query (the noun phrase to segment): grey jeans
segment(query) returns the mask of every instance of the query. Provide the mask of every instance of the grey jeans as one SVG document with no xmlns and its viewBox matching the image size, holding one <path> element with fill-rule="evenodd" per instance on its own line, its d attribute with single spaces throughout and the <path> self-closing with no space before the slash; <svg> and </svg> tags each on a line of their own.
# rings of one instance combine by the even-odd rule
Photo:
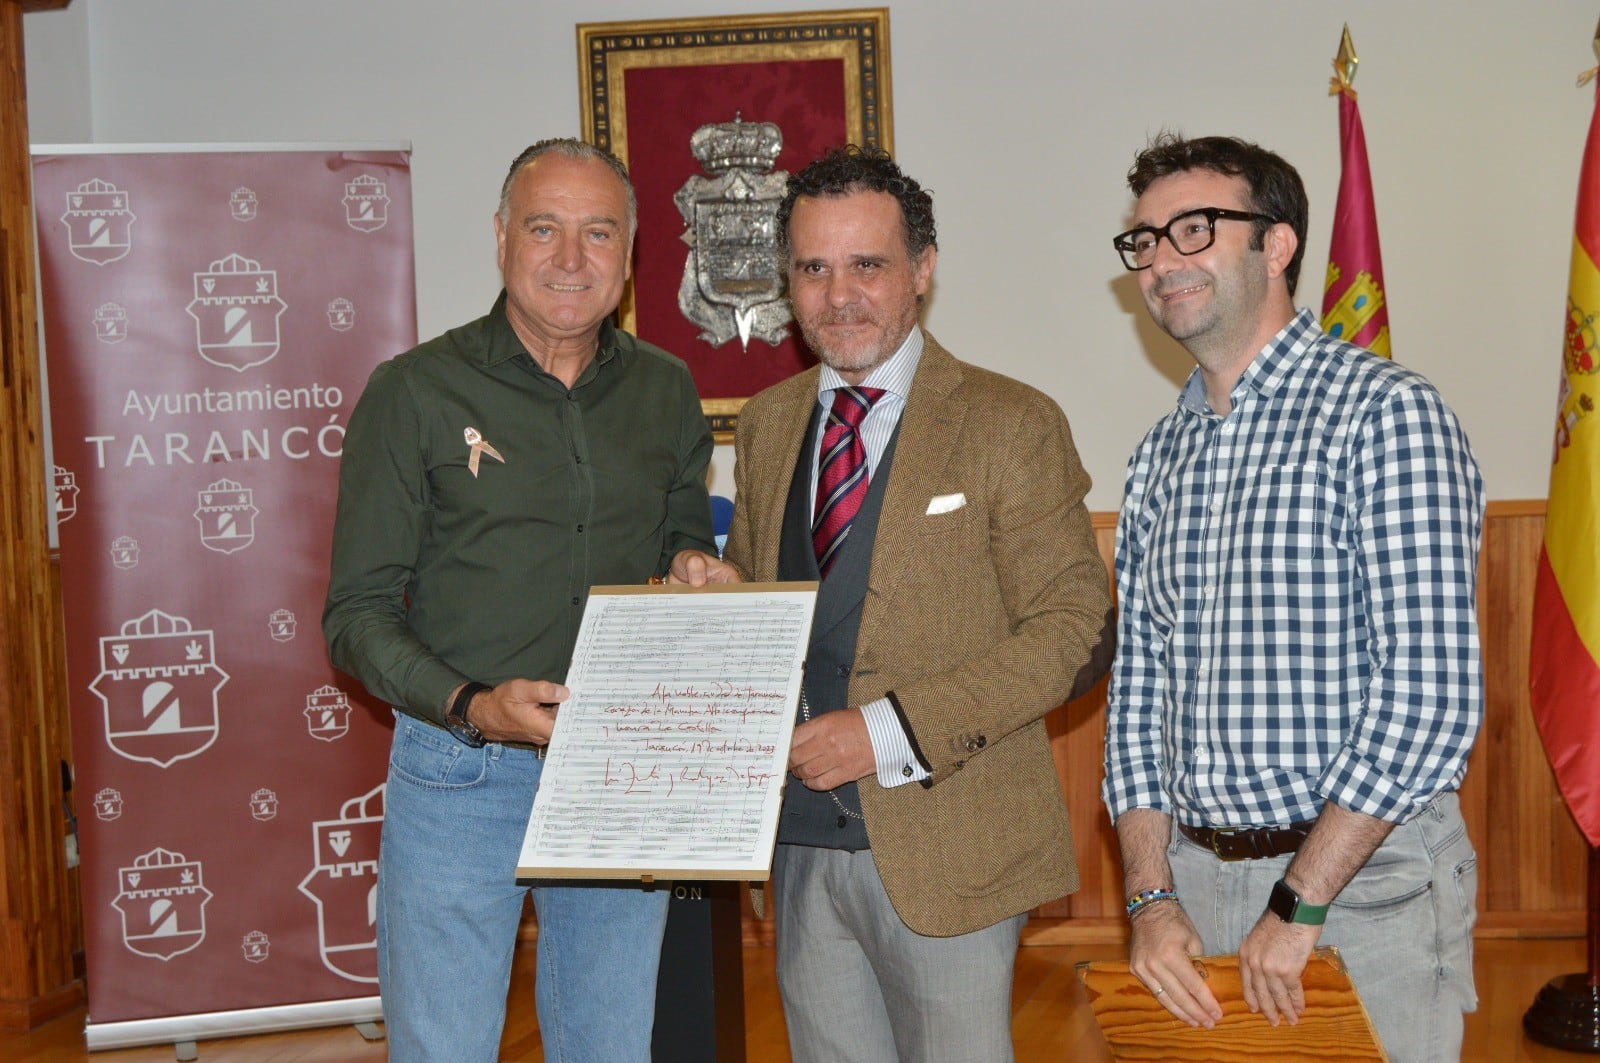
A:
<svg viewBox="0 0 1600 1063">
<path fill-rule="evenodd" d="M 1459 1063 L 1465 1011 L 1475 1010 L 1477 1002 L 1472 969 L 1472 929 L 1476 918 L 1477 858 L 1467 835 L 1456 795 L 1448 792 L 1407 823 L 1398 826 L 1334 901 L 1318 945 L 1338 945 L 1354 984 L 1393 1063 Z M 1290 863 L 1291 857 L 1225 862 L 1174 832 L 1168 855 L 1180 899 L 1210 954 L 1234 953 L 1261 915 L 1272 887 Z"/>
</svg>

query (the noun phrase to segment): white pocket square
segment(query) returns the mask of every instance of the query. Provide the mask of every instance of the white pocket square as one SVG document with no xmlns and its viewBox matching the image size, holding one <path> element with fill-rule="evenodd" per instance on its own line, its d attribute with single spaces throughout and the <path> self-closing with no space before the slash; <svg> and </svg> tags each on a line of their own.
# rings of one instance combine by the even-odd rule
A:
<svg viewBox="0 0 1600 1063">
<path fill-rule="evenodd" d="M 925 515 L 937 515 L 952 512 L 962 507 L 967 503 L 964 493 L 958 493 L 935 496 L 931 499 Z"/>
</svg>

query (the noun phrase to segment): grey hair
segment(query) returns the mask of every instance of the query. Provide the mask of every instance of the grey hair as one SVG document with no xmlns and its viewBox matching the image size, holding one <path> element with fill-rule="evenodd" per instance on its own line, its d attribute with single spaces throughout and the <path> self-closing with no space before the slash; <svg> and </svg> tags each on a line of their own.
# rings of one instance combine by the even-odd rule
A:
<svg viewBox="0 0 1600 1063">
<path fill-rule="evenodd" d="M 540 141 L 523 150 L 513 161 L 502 185 L 497 213 L 502 225 L 509 223 L 511 189 L 518 174 L 543 155 L 552 154 L 575 160 L 597 160 L 604 163 L 619 177 L 626 191 L 628 235 L 631 242 L 637 230 L 638 211 L 636 193 L 625 165 L 609 151 L 575 138 L 553 138 Z"/>
</svg>

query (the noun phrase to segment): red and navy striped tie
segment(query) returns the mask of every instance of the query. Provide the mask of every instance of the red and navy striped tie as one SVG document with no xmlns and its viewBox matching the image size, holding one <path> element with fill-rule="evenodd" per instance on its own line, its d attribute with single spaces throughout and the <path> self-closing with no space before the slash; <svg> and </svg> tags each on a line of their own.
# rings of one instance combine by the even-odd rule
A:
<svg viewBox="0 0 1600 1063">
<path fill-rule="evenodd" d="M 878 388 L 843 387 L 836 390 L 824 432 L 818 461 L 817 492 L 813 523 L 813 539 L 820 574 L 825 577 L 847 536 L 853 519 L 861 507 L 868 490 L 866 452 L 858 429 L 871 407 L 885 392 Z"/>
</svg>

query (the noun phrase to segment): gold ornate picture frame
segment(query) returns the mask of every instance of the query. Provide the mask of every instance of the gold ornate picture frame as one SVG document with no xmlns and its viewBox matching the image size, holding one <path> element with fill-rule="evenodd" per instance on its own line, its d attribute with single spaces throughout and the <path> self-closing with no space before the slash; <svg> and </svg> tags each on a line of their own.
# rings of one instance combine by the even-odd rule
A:
<svg viewBox="0 0 1600 1063">
<path fill-rule="evenodd" d="M 892 150 L 888 9 L 875 9 L 583 24 L 577 26 L 582 136 L 628 164 L 640 203 L 633 278 L 619 311 L 622 326 L 688 362 L 718 441 L 728 440 L 746 398 L 815 362 L 787 317 L 776 259 L 762 249 L 772 232 L 771 212 L 786 175 L 831 148 L 850 142 Z"/>
</svg>

